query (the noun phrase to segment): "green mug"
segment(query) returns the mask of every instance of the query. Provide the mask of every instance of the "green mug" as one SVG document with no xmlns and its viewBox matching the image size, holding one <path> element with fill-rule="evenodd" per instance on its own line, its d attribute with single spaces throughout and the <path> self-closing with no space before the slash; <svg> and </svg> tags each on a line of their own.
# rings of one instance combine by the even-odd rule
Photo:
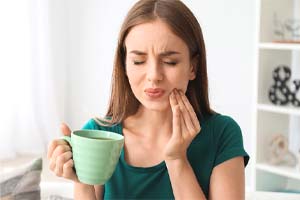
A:
<svg viewBox="0 0 300 200">
<path fill-rule="evenodd" d="M 76 130 L 71 133 L 71 136 L 63 136 L 62 140 L 63 139 L 69 143 L 72 148 L 73 157 L 75 170 L 78 178 L 80 182 L 91 185 L 102 185 L 109 180 L 113 173 L 115 169 L 119 159 L 124 142 L 124 137 L 121 135 L 113 132 L 98 130 Z"/>
</svg>

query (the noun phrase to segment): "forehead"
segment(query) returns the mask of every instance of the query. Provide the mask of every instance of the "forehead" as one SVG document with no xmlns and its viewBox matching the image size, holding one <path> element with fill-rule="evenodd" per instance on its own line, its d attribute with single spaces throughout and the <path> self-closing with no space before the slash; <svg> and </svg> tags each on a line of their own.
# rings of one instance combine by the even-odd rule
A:
<svg viewBox="0 0 300 200">
<path fill-rule="evenodd" d="M 125 40 L 125 45 L 128 51 L 133 50 L 138 50 L 147 51 L 151 49 L 155 51 L 159 51 L 174 50 L 180 51 L 183 53 L 188 53 L 188 48 L 184 41 L 181 38 L 174 34 L 166 23 L 160 20 L 156 20 L 154 21 L 145 23 L 134 26 L 130 31 L 127 36 Z"/>
</svg>

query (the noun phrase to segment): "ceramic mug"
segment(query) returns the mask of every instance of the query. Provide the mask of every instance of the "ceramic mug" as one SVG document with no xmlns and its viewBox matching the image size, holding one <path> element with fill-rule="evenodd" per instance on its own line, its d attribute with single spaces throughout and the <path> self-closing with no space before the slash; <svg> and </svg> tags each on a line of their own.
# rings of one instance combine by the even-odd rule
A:
<svg viewBox="0 0 300 200">
<path fill-rule="evenodd" d="M 109 180 L 113 173 L 115 169 L 119 159 L 124 142 L 124 138 L 122 135 L 112 132 L 100 130 L 76 130 L 71 133 L 71 136 L 63 136 L 62 138 L 68 142 L 72 148 L 73 157 L 75 170 L 78 178 L 80 182 L 91 185 L 102 185 Z"/>
</svg>

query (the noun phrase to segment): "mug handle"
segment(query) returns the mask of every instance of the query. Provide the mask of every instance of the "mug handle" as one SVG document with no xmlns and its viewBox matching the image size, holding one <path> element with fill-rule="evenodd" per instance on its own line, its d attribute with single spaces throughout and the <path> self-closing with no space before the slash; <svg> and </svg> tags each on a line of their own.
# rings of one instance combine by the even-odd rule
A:
<svg viewBox="0 0 300 200">
<path fill-rule="evenodd" d="M 69 136 L 62 136 L 61 139 L 66 140 L 64 141 L 68 142 L 68 143 L 72 148 L 71 137 Z M 73 168 L 76 174 L 76 172 L 75 165 L 74 164 Z M 72 158 L 73 160 L 73 157 Z"/>
<path fill-rule="evenodd" d="M 61 139 L 62 139 L 69 143 L 72 148 L 71 137 L 69 136 L 62 136 Z"/>
</svg>

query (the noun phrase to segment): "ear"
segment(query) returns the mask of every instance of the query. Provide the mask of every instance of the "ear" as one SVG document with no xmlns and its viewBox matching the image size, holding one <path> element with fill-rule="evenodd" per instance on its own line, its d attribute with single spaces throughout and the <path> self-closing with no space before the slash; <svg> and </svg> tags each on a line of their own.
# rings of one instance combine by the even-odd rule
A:
<svg viewBox="0 0 300 200">
<path fill-rule="evenodd" d="M 194 80 L 196 78 L 197 66 L 197 58 L 198 57 L 194 58 L 191 60 L 191 62 L 189 70 L 189 80 Z"/>
</svg>

